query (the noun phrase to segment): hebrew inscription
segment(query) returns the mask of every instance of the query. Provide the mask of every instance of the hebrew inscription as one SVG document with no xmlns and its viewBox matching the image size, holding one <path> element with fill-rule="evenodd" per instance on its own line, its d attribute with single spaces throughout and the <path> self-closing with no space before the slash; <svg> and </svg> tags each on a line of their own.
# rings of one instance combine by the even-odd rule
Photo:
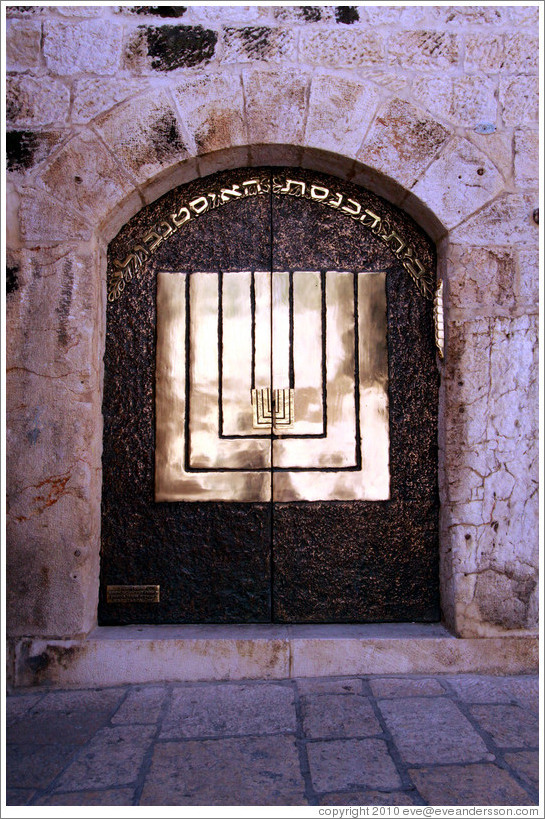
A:
<svg viewBox="0 0 545 819">
<path fill-rule="evenodd" d="M 433 272 L 425 267 L 417 256 L 414 249 L 388 217 L 367 208 L 360 202 L 339 190 L 281 175 L 272 176 L 272 187 L 269 175 L 251 177 L 239 184 L 234 184 L 229 187 L 214 187 L 187 201 L 180 201 L 169 215 L 151 227 L 133 247 L 124 259 L 114 259 L 108 284 L 108 301 L 113 302 L 121 297 L 127 284 L 140 275 L 147 261 L 160 245 L 171 237 L 187 223 L 215 209 L 251 196 L 260 196 L 271 194 L 292 196 L 306 199 L 319 205 L 334 209 L 354 220 L 379 238 L 399 260 L 417 287 L 422 296 L 429 300 L 434 299 L 434 281 Z"/>
</svg>

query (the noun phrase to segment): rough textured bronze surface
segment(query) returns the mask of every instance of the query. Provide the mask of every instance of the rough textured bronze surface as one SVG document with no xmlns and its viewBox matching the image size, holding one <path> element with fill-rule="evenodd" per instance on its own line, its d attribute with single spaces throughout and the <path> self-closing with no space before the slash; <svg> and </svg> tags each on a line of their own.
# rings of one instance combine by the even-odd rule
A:
<svg viewBox="0 0 545 819">
<path fill-rule="evenodd" d="M 104 467 L 100 623 L 149 622 L 351 622 L 438 619 L 437 376 L 431 302 L 424 300 L 400 263 L 382 241 L 347 216 L 315 203 L 289 196 L 266 195 L 229 203 L 189 223 L 161 245 L 118 301 L 108 305 L 104 406 Z M 387 270 L 391 497 L 390 501 L 268 504 L 194 503 L 155 503 L 153 497 L 155 338 L 155 279 L 158 270 L 270 269 L 274 269 Z M 394 217 L 426 266 L 435 267 L 433 245 L 408 217 L 384 201 L 348 183 L 296 169 L 289 174 L 296 179 L 321 180 Z M 175 190 L 138 213 L 111 243 L 110 258 L 124 259 L 131 246 L 173 206 Z M 105 604 L 106 584 L 160 583 L 162 600 L 149 611 L 132 605 L 118 606 Z M 205 182 L 227 184 L 248 178 L 248 168 L 217 175 Z M 203 179 L 186 186 L 188 199 L 203 190 Z"/>
</svg>

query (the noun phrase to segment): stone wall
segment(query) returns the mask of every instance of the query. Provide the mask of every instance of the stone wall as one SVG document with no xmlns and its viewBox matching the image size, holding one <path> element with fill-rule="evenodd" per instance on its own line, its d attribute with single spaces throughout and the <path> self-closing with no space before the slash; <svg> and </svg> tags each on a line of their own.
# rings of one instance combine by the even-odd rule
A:
<svg viewBox="0 0 545 819">
<path fill-rule="evenodd" d="M 101 401 L 106 245 L 130 216 L 174 186 L 223 168 L 276 163 L 320 169 L 368 187 L 409 212 L 438 243 L 440 277 L 444 278 L 447 342 L 441 389 L 440 456 L 442 605 L 445 622 L 465 637 L 532 633 L 537 624 L 537 408 L 538 228 L 533 214 L 538 202 L 538 6 L 365 7 L 145 7 L 7 7 L 7 180 L 8 628 L 13 641 L 26 637 L 68 638 L 86 634 L 95 623 L 98 590 L 101 476 Z"/>
</svg>

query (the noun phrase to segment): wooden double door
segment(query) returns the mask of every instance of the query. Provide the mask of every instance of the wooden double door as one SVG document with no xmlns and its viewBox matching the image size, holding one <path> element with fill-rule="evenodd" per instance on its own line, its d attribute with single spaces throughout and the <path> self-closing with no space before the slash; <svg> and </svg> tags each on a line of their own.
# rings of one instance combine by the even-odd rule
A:
<svg viewBox="0 0 545 819">
<path fill-rule="evenodd" d="M 136 215 L 110 244 L 104 392 L 104 431 L 100 623 L 206 623 L 431 621 L 439 619 L 437 524 L 437 389 L 432 302 L 435 257 L 432 243 L 407 216 L 373 194 L 343 181 L 301 169 L 261 168 L 225 172 L 177 188 Z"/>
</svg>

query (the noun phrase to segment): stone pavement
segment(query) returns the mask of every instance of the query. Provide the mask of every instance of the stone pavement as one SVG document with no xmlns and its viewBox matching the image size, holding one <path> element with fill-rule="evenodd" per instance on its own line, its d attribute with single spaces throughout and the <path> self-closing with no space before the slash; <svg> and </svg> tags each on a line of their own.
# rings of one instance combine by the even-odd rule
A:
<svg viewBox="0 0 545 819">
<path fill-rule="evenodd" d="M 312 678 L 291 680 L 151 684 L 87 690 L 36 691 L 13 694 L 7 698 L 7 805 L 392 805 L 479 805 L 526 806 L 538 804 L 538 680 L 536 676 L 499 677 L 460 675 L 427 677 L 417 676 Z"/>
</svg>

